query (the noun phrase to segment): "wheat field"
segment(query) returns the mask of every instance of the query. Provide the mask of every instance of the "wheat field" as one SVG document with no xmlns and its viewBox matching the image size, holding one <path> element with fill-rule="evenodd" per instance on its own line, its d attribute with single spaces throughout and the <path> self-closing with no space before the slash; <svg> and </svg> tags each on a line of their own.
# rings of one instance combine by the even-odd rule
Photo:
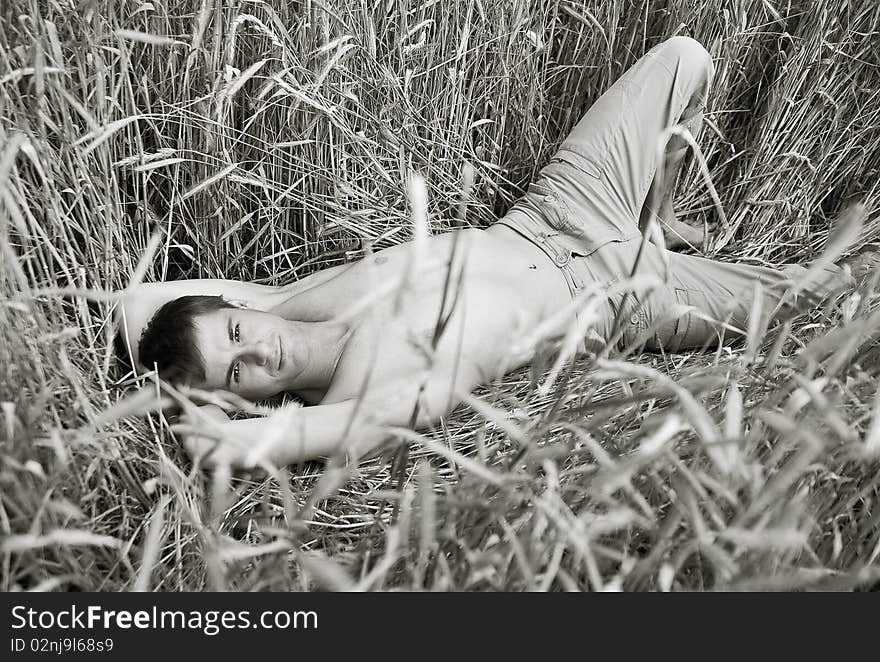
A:
<svg viewBox="0 0 880 662">
<path fill-rule="evenodd" d="M 880 394 L 877 390 L 880 315 L 873 285 L 778 325 L 756 323 L 743 343 L 714 351 L 676 355 L 634 354 L 573 362 L 549 390 L 539 388 L 552 356 L 489 386 L 403 450 L 346 469 L 304 464 L 264 477 L 195 473 L 160 413 L 143 414 L 159 388 L 154 374 L 136 376 L 114 355 L 114 295 L 134 282 L 217 276 L 278 285 L 411 238 L 406 177 L 416 171 L 428 182 L 430 230 L 488 226 L 510 207 L 592 101 L 651 46 L 678 33 L 703 42 L 717 66 L 701 148 L 711 179 L 692 160 L 678 181 L 676 206 L 686 220 L 715 223 L 723 212 L 734 234 L 717 259 L 772 265 L 813 261 L 834 244 L 848 255 L 880 237 L 880 5 L 868 0 L 598 1 L 570 0 L 305 0 L 5 0 L 0 18 L 0 590 L 196 591 L 203 590 L 866 590 L 880 579 L 880 509 Z"/>
</svg>

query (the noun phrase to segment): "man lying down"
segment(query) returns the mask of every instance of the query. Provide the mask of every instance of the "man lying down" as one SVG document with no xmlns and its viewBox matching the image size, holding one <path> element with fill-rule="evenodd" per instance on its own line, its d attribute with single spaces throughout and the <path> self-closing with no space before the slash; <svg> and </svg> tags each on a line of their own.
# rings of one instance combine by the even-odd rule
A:
<svg viewBox="0 0 880 662">
<path fill-rule="evenodd" d="M 353 263 L 327 269 L 282 288 L 222 280 L 196 280 L 143 285 L 125 302 L 126 336 L 135 359 L 170 383 L 230 392 L 253 401 L 290 391 L 308 405 L 283 409 L 269 417 L 232 420 L 217 405 L 200 408 L 214 425 L 192 420 L 182 428 L 186 449 L 205 464 L 228 464 L 240 468 L 266 462 L 279 466 L 316 458 L 369 453 L 390 437 L 389 427 L 425 427 L 452 410 L 471 389 L 531 361 L 535 338 L 561 336 L 578 323 L 580 352 L 642 342 L 648 350 L 674 351 L 708 346 L 746 329 L 755 291 L 763 294 L 763 311 L 791 312 L 785 289 L 808 270 L 795 264 L 782 270 L 734 264 L 666 250 L 701 241 L 702 231 L 674 219 L 670 195 L 688 144 L 669 127 L 683 127 L 696 137 L 713 71 L 710 56 L 697 41 L 675 36 L 648 52 L 592 106 L 511 210 L 488 229 L 465 229 L 426 238 L 416 261 L 413 242 L 384 249 Z M 822 298 L 847 285 L 848 274 L 832 265 L 812 283 L 800 283 L 801 293 Z M 642 232 L 656 214 L 666 242 L 642 242 Z M 631 275 L 655 283 L 629 295 L 622 285 Z M 664 154 L 658 156 L 658 141 L 670 134 Z M 211 436 L 192 433 L 201 425 Z"/>
</svg>

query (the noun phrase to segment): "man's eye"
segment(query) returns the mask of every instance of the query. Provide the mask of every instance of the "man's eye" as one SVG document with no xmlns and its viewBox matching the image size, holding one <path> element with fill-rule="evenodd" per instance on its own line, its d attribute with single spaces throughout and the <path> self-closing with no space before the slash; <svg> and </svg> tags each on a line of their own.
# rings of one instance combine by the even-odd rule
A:
<svg viewBox="0 0 880 662">
<path fill-rule="evenodd" d="M 235 342 L 240 342 L 240 324 L 236 323 L 236 324 L 234 328 L 234 338 Z"/>
<path fill-rule="evenodd" d="M 234 382 L 238 383 L 240 379 L 240 363 L 236 363 L 233 368 L 233 374 L 232 372 L 233 380 Z"/>
</svg>

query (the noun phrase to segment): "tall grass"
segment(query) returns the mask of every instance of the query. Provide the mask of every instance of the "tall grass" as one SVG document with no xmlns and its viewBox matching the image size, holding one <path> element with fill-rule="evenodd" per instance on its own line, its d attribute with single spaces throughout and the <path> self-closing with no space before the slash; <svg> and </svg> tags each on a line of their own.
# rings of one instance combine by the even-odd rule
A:
<svg viewBox="0 0 880 662">
<path fill-rule="evenodd" d="M 71 290 L 112 291 L 126 287 L 142 263 L 148 280 L 214 276 L 279 284 L 409 238 L 406 175 L 415 169 L 428 181 L 431 229 L 488 225 L 508 208 L 591 102 L 648 48 L 674 33 L 690 34 L 706 44 L 718 67 L 701 145 L 731 228 L 718 257 L 774 264 L 806 261 L 823 251 L 833 219 L 855 199 L 865 203 L 862 243 L 875 239 L 880 215 L 880 6 L 867 0 L 700 2 L 510 2 L 506 0 L 289 2 L 166 0 L 77 3 L 10 0 L 0 10 L 0 483 L 0 590 L 154 590 L 359 588 L 557 590 L 854 588 L 876 582 L 880 541 L 876 508 L 880 413 L 876 386 L 878 314 L 870 291 L 751 336 L 746 346 L 713 353 L 581 360 L 543 396 L 540 365 L 494 384 L 424 437 L 415 437 L 399 483 L 381 459 L 342 474 L 311 463 L 265 479 L 194 475 L 161 416 L 137 417 L 121 402 L 133 385 L 112 355 L 112 297 L 70 295 Z M 678 207 L 696 220 L 718 214 L 693 166 L 679 181 Z"/>
</svg>

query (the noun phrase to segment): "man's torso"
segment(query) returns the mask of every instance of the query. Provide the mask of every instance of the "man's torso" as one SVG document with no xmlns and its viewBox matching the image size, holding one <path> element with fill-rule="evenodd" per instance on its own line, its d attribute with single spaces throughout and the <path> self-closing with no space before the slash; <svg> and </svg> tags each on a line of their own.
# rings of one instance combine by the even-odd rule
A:
<svg viewBox="0 0 880 662">
<path fill-rule="evenodd" d="M 487 230 L 471 229 L 450 232 L 428 238 L 417 264 L 412 264 L 413 242 L 391 247 L 364 258 L 323 283 L 293 297 L 278 313 L 293 320 L 348 320 L 352 329 L 324 402 L 339 401 L 359 395 L 367 381 L 381 385 L 428 368 L 453 373 L 462 369 L 476 371 L 482 383 L 526 363 L 529 353 L 510 354 L 517 341 L 572 300 L 562 273 L 542 251 L 506 226 L 497 225 Z"/>
</svg>

